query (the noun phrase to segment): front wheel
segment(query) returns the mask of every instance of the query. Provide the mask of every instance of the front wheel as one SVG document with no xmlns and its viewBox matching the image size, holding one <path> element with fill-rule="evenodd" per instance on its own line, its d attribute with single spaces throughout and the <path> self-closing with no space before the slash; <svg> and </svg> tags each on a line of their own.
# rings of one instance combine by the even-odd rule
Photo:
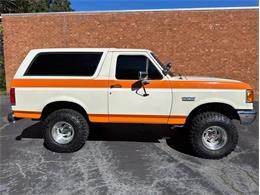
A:
<svg viewBox="0 0 260 195">
<path fill-rule="evenodd" d="M 220 113 L 214 112 L 206 112 L 198 115 L 194 117 L 191 123 L 190 134 L 190 138 L 192 147 L 195 153 L 199 156 L 204 158 L 213 159 L 218 159 L 223 157 L 231 153 L 235 148 L 238 142 L 238 135 L 236 127 L 229 118 L 224 115 Z"/>
<path fill-rule="evenodd" d="M 47 148 L 53 151 L 58 152 L 73 152 L 78 150 L 84 145 L 89 133 L 89 127 L 86 119 L 79 113 L 73 110 L 67 109 L 62 109 L 54 112 L 49 115 L 45 120 L 46 128 L 44 132 L 44 141 Z"/>
</svg>

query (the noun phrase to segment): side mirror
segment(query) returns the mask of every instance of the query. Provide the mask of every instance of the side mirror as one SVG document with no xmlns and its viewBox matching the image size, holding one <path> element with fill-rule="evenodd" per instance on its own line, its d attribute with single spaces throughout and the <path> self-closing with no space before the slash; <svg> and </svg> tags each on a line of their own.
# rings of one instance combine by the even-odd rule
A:
<svg viewBox="0 0 260 195">
<path fill-rule="evenodd" d="M 145 97 L 149 95 L 150 94 L 147 94 L 145 87 L 145 85 L 150 83 L 148 79 L 147 81 L 148 76 L 148 72 L 140 71 L 139 72 L 139 81 L 140 81 L 143 88 L 144 92 L 143 96 Z"/>
<path fill-rule="evenodd" d="M 148 73 L 147 72 L 139 71 L 139 80 L 141 80 L 141 81 L 146 79 L 148 77 Z"/>
<path fill-rule="evenodd" d="M 171 69 L 172 65 L 171 63 L 167 63 L 166 66 L 167 69 Z"/>
<path fill-rule="evenodd" d="M 148 73 L 143 71 L 139 71 L 139 82 L 140 80 L 143 85 L 149 84 L 149 81 L 147 80 L 148 76 Z"/>
<path fill-rule="evenodd" d="M 168 74 L 172 66 L 172 65 L 173 64 L 169 63 L 165 65 L 163 70 L 163 74 L 166 75 Z"/>
</svg>

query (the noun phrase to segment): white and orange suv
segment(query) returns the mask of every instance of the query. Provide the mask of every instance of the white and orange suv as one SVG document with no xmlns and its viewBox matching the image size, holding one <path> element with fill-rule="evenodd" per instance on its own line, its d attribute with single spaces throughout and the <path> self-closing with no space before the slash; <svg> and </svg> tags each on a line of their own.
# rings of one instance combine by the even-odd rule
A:
<svg viewBox="0 0 260 195">
<path fill-rule="evenodd" d="M 10 97 L 13 112 L 8 115 L 9 121 L 13 121 L 22 118 L 41 120 L 47 125 L 44 131 L 44 140 L 47 147 L 55 152 L 74 152 L 83 146 L 88 136 L 90 123 L 133 123 L 166 124 L 175 126 L 186 125 L 190 133 L 191 144 L 197 155 L 206 158 L 221 158 L 233 151 L 238 141 L 238 132 L 232 120 L 237 118 L 243 124 L 249 124 L 255 119 L 256 113 L 253 109 L 254 94 L 250 85 L 239 81 L 224 79 L 203 77 L 175 76 L 170 73 L 170 64 L 164 66 L 151 51 L 143 49 L 69 48 L 62 48 L 58 49 L 39 49 L 31 50 L 21 64 L 11 84 Z"/>
</svg>

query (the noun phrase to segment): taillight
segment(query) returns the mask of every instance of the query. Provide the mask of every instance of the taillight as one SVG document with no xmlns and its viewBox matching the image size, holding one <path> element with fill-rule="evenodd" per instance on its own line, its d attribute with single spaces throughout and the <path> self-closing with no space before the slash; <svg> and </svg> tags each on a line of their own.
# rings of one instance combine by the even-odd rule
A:
<svg viewBox="0 0 260 195">
<path fill-rule="evenodd" d="M 15 88 L 11 88 L 10 91 L 10 101 L 11 105 L 15 105 L 16 104 L 15 93 Z"/>
</svg>

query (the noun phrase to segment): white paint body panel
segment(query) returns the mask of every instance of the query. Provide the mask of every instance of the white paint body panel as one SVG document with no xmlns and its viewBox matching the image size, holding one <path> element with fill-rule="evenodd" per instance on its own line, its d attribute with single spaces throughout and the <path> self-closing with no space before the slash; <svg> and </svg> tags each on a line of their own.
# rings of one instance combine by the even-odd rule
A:
<svg viewBox="0 0 260 195">
<path fill-rule="evenodd" d="M 146 93 L 147 91 L 148 96 L 144 96 L 145 92 L 143 88 L 141 88 L 138 90 L 133 90 L 130 88 L 115 88 L 109 89 L 109 97 L 108 101 L 109 109 L 109 114 L 123 114 L 146 115 L 162 115 L 169 116 L 171 111 L 172 99 L 172 90 L 169 83 L 169 89 L 156 89 L 146 88 Z M 156 63 L 152 57 L 146 52 L 134 51 L 114 51 L 113 54 L 111 66 L 110 71 L 110 80 L 118 80 L 115 76 L 116 72 L 116 62 L 119 55 L 141 55 L 145 56 L 155 64 Z M 157 66 L 156 66 L 160 72 L 162 70 Z M 163 78 L 167 80 L 167 78 Z M 153 82 L 152 80 L 149 82 Z"/>
<path fill-rule="evenodd" d="M 122 89 L 115 89 L 111 90 L 109 97 L 109 114 L 123 114 L 146 115 L 162 115 L 169 116 L 171 111 L 172 99 L 172 93 L 171 89 L 146 89 L 148 96 L 143 96 L 144 92 L 145 91 L 141 88 L 138 93 L 138 94 L 134 91 L 133 91 L 129 88 L 126 88 Z"/>
<path fill-rule="evenodd" d="M 12 106 L 13 110 L 30 111 L 41 112 L 46 105 L 53 102 L 62 101 L 66 101 L 76 103 L 83 107 L 89 113 L 104 114 L 108 114 L 107 97 L 107 88 L 97 88 L 99 89 L 91 88 L 16 88 L 16 106 Z"/>
</svg>

